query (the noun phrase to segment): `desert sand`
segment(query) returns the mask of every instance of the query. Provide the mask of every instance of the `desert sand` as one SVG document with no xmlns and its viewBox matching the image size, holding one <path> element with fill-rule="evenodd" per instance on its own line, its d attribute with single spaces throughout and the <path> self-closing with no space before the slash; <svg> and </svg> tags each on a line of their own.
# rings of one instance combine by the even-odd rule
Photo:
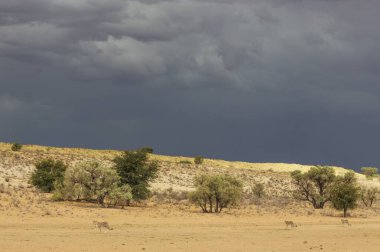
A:
<svg viewBox="0 0 380 252">
<path fill-rule="evenodd" d="M 250 216 L 243 214 L 223 213 L 219 215 L 203 214 L 194 211 L 152 207 L 133 207 L 125 210 L 113 209 L 101 209 L 97 207 L 71 206 L 60 206 L 68 209 L 72 216 L 8 216 L 3 212 L 0 216 L 0 251 L 170 251 L 308 251 L 313 250 L 322 251 L 378 251 L 380 244 L 380 217 L 362 218 L 350 218 L 351 226 L 342 225 L 339 217 L 313 216 L 277 215 Z M 101 220 L 107 220 L 113 229 L 102 232 L 92 226 L 92 219 Z M 287 219 L 292 220 L 299 225 L 295 228 L 286 228 L 284 223 Z"/>
</svg>

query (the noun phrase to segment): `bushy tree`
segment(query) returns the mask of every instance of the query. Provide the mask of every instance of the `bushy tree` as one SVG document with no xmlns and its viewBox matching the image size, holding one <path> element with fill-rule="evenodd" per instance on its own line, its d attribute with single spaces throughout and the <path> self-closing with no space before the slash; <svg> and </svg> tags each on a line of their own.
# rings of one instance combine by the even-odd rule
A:
<svg viewBox="0 0 380 252">
<path fill-rule="evenodd" d="M 18 143 L 13 143 L 11 147 L 11 150 L 14 151 L 20 151 L 22 148 L 22 144 Z"/>
<path fill-rule="evenodd" d="M 96 161 L 85 161 L 80 163 L 79 163 L 74 166 L 69 168 L 66 172 L 63 185 L 60 189 L 60 193 L 63 197 L 67 199 L 76 200 L 83 199 L 89 201 L 95 201 L 104 206 L 105 201 L 106 197 L 110 195 L 110 193 L 118 187 L 118 183 L 120 182 L 120 178 L 115 170 L 109 167 L 103 165 Z"/>
<path fill-rule="evenodd" d="M 331 201 L 334 208 L 338 210 L 343 210 L 344 217 L 347 217 L 347 209 L 354 209 L 357 205 L 357 201 L 360 196 L 360 189 L 357 184 L 355 176 L 353 172 L 349 172 L 342 176 L 338 176 L 332 188 L 331 193 Z"/>
<path fill-rule="evenodd" d="M 362 167 L 361 170 L 365 176 L 369 179 L 373 178 L 374 176 L 378 174 L 378 168 L 374 167 Z"/>
<path fill-rule="evenodd" d="M 149 183 L 157 176 L 158 168 L 158 163 L 155 161 L 149 161 L 148 159 L 147 152 L 140 150 L 135 151 L 125 151 L 122 155 L 115 157 L 113 161 L 115 169 L 120 177 L 121 184 L 128 184 L 132 189 L 133 200 L 143 200 L 148 198 L 151 194 L 149 188 Z"/>
<path fill-rule="evenodd" d="M 199 165 L 201 165 L 203 163 L 204 159 L 203 157 L 199 156 L 198 156 L 194 158 L 194 164 Z"/>
<path fill-rule="evenodd" d="M 30 179 L 30 183 L 38 188 L 44 192 L 50 192 L 54 190 L 56 185 L 62 184 L 64 176 L 67 166 L 61 161 L 56 161 L 52 159 L 45 159 L 40 161 L 35 164 L 35 168 L 36 168 L 32 174 Z"/>
<path fill-rule="evenodd" d="M 260 199 L 261 198 L 265 195 L 265 191 L 264 184 L 260 183 L 255 183 L 255 184 L 252 188 L 252 192 L 256 197 Z"/>
<path fill-rule="evenodd" d="M 360 196 L 363 203 L 366 207 L 372 207 L 374 201 L 376 200 L 378 192 L 379 192 L 378 188 L 374 187 L 371 188 L 363 187 L 360 190 Z"/>
<path fill-rule="evenodd" d="M 331 200 L 330 195 L 331 188 L 335 180 L 335 172 L 333 168 L 328 166 L 315 166 L 311 167 L 309 171 L 305 173 L 303 173 L 299 170 L 291 172 L 291 176 L 294 184 L 296 188 L 294 192 L 294 196 L 296 199 L 310 202 L 314 208 L 319 209 L 324 207 L 325 203 Z"/>
<path fill-rule="evenodd" d="M 243 191 L 243 186 L 241 182 L 237 179 L 228 175 L 202 175 L 196 177 L 194 183 L 196 190 L 190 193 L 189 196 L 190 201 L 196 204 L 201 207 L 202 211 L 206 213 L 213 213 L 211 212 L 219 213 L 225 208 L 231 205 L 236 205 L 241 199 Z"/>
</svg>

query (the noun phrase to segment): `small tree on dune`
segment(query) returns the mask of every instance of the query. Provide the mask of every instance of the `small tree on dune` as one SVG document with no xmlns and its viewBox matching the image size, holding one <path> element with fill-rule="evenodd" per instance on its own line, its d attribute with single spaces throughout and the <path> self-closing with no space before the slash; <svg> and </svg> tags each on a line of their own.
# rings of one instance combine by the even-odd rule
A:
<svg viewBox="0 0 380 252">
<path fill-rule="evenodd" d="M 208 175 L 204 174 L 196 177 L 194 183 L 196 190 L 190 193 L 189 196 L 190 201 L 194 203 L 200 207 L 204 213 L 213 213 L 211 212 L 219 213 L 225 208 L 232 205 L 236 205 L 240 200 L 242 196 L 243 190 L 242 182 L 235 178 L 228 175 Z"/>
<path fill-rule="evenodd" d="M 135 151 L 124 151 L 121 155 L 114 158 L 114 167 L 120 177 L 120 184 L 128 184 L 132 189 L 133 199 L 138 201 L 147 199 L 151 194 L 149 188 L 149 184 L 153 179 L 157 177 L 158 167 L 158 163 L 155 161 L 149 161 L 148 158 L 147 152 L 142 150 Z"/>
<path fill-rule="evenodd" d="M 360 196 L 363 203 L 366 207 L 372 207 L 374 201 L 376 200 L 378 192 L 379 192 L 378 188 L 374 187 L 370 188 L 362 187 L 360 190 Z"/>
<path fill-rule="evenodd" d="M 310 202 L 314 208 L 319 209 L 324 207 L 325 203 L 331 200 L 330 193 L 333 184 L 335 180 L 335 172 L 333 168 L 328 166 L 315 166 L 310 168 L 309 172 L 303 173 L 298 170 L 291 172 L 291 176 L 295 187 L 293 194 L 296 199 Z"/>
<path fill-rule="evenodd" d="M 56 161 L 52 159 L 45 159 L 40 161 L 35 164 L 36 169 L 35 169 L 30 178 L 30 183 L 40 189 L 44 192 L 50 192 L 54 190 L 56 186 L 63 183 L 64 175 L 68 166 L 61 161 Z"/>
<path fill-rule="evenodd" d="M 260 183 L 255 183 L 255 184 L 252 188 L 252 192 L 256 197 L 260 199 L 261 198 L 265 195 L 265 193 L 264 184 Z"/>
<path fill-rule="evenodd" d="M 343 216 L 347 218 L 347 210 L 356 208 L 357 204 L 357 200 L 359 199 L 360 195 L 360 188 L 358 187 L 354 172 L 349 172 L 342 176 L 338 176 L 331 191 L 331 201 L 334 208 L 338 210 L 343 210 Z"/>
<path fill-rule="evenodd" d="M 109 167 L 105 166 L 98 162 L 93 160 L 89 160 L 77 164 L 66 171 L 63 186 L 57 188 L 56 194 L 63 198 L 74 200 L 83 199 L 87 201 L 96 201 L 99 205 L 105 206 L 105 200 L 113 191 L 117 189 L 120 179 L 116 171 Z"/>
</svg>

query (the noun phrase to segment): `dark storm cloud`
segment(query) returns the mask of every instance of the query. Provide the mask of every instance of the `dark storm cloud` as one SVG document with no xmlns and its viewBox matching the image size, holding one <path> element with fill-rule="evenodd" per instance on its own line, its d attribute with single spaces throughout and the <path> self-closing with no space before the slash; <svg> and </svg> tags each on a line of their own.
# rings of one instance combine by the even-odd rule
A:
<svg viewBox="0 0 380 252">
<path fill-rule="evenodd" d="M 142 145 L 153 145 L 163 153 L 189 155 L 202 154 L 215 157 L 256 161 L 274 161 L 312 163 L 327 163 L 355 167 L 361 165 L 380 165 L 376 152 L 380 122 L 380 74 L 378 70 L 380 63 L 380 17 L 378 13 L 380 2 L 375 0 L 280 0 L 201 0 L 168 1 L 156 0 L 135 1 L 119 0 L 106 1 L 96 0 L 0 0 L 0 97 L 1 137 L 8 141 L 18 140 L 56 145 L 78 145 L 90 147 L 132 148 Z"/>
<path fill-rule="evenodd" d="M 247 1 L 98 1 L 36 1 L 3 1 L 0 6 L 3 23 L 0 30 L 1 44 L 0 50 L 9 57 L 35 60 L 63 67 L 82 78 L 93 79 L 103 78 L 121 82 L 132 77 L 142 82 L 148 82 L 154 85 L 167 84 L 168 75 L 177 85 L 209 84 L 215 82 L 227 83 L 232 86 L 247 87 L 274 85 L 281 85 L 289 79 L 299 79 L 295 72 L 302 72 L 309 77 L 342 63 L 352 64 L 343 68 L 340 73 L 345 72 L 349 67 L 357 68 L 356 61 L 363 57 L 366 61 L 376 47 L 376 39 L 375 24 L 379 22 L 376 12 L 356 21 L 345 9 L 351 6 L 353 12 L 358 5 L 353 1 L 338 5 L 341 1 L 272 1 L 252 3 Z M 361 33 L 373 35 L 374 40 L 355 41 L 363 38 Z M 369 11 L 375 9 L 370 6 L 375 1 L 369 1 L 366 7 Z M 294 70 L 304 63 L 309 69 Z M 366 47 L 357 56 L 357 49 Z M 317 68 L 317 73 L 313 73 L 313 68 Z M 364 66 L 365 71 L 371 70 Z"/>
</svg>

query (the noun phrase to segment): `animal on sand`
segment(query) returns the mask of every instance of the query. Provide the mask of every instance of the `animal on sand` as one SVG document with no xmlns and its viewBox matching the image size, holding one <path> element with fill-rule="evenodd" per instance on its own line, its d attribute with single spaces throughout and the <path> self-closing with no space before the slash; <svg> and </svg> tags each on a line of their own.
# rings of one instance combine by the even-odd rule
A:
<svg viewBox="0 0 380 252">
<path fill-rule="evenodd" d="M 297 224 L 292 221 L 286 221 L 285 220 L 286 228 L 291 227 L 291 228 L 296 227 L 297 227 Z"/>
<path fill-rule="evenodd" d="M 341 219 L 342 224 L 345 225 L 351 226 L 351 225 L 348 220 L 349 219 Z"/>
<path fill-rule="evenodd" d="M 101 233 L 102 229 L 102 228 L 110 230 L 112 230 L 114 229 L 110 227 L 107 221 L 100 221 L 102 222 L 97 221 L 93 221 L 93 226 L 94 224 L 95 228 L 98 228 Z"/>
</svg>

